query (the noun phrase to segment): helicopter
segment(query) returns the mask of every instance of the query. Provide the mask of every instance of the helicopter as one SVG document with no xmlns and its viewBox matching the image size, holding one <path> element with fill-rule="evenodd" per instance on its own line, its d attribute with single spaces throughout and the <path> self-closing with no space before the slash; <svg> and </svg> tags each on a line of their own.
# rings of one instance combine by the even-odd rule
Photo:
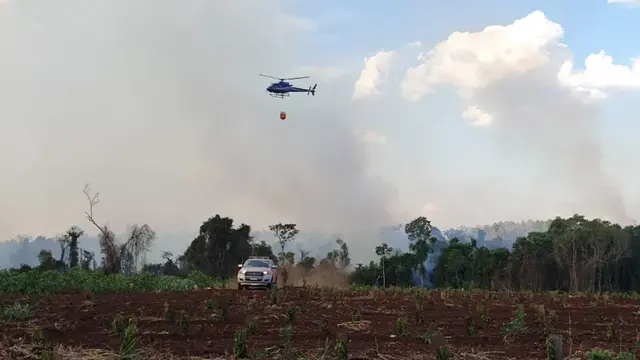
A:
<svg viewBox="0 0 640 360">
<path fill-rule="evenodd" d="M 309 78 L 309 76 L 296 77 L 290 78 L 279 78 L 262 74 L 258 74 L 261 76 L 271 78 L 279 81 L 280 82 L 273 83 L 265 89 L 268 93 L 269 91 L 269 95 L 275 98 L 279 98 L 284 99 L 284 97 L 289 97 L 291 92 L 305 92 L 314 96 L 315 96 L 315 90 L 318 84 L 314 84 L 312 88 L 311 85 L 308 89 L 296 87 L 286 81 L 294 80 L 303 79 Z"/>
</svg>

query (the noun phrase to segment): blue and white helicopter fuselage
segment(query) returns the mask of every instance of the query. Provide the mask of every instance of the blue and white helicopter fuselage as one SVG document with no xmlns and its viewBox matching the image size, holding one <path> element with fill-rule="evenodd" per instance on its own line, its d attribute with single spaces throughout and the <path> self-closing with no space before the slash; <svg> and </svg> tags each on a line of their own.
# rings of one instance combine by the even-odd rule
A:
<svg viewBox="0 0 640 360">
<path fill-rule="evenodd" d="M 306 93 L 315 96 L 315 90 L 318 84 L 315 84 L 307 89 L 294 86 L 288 82 L 283 80 L 289 80 L 307 78 L 309 77 L 299 77 L 297 78 L 282 79 L 274 78 L 281 81 L 272 84 L 266 88 L 266 91 L 269 92 L 270 96 L 280 98 L 289 97 L 291 93 Z M 267 75 L 259 74 L 262 76 L 273 78 L 273 77 Z"/>
</svg>

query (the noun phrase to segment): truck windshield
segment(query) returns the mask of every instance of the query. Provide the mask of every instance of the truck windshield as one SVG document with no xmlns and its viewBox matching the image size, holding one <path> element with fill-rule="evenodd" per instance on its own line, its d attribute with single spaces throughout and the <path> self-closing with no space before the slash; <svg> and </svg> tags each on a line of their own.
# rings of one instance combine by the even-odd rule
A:
<svg viewBox="0 0 640 360">
<path fill-rule="evenodd" d="M 247 267 L 257 267 L 262 268 L 262 267 L 266 268 L 270 268 L 271 267 L 269 263 L 265 261 L 261 260 L 249 260 L 245 262 L 244 266 Z"/>
</svg>

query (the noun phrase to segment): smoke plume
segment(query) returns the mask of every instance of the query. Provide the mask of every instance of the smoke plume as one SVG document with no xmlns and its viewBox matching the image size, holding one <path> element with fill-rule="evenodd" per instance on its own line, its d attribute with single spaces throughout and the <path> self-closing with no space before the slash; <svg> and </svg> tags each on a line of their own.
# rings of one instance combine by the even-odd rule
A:
<svg viewBox="0 0 640 360">
<path fill-rule="evenodd" d="M 82 216 L 88 207 L 81 188 L 89 181 L 102 198 L 94 217 L 121 230 L 131 222 L 146 222 L 159 231 L 195 231 L 202 221 L 218 212 L 259 228 L 275 222 L 297 222 L 302 229 L 350 231 L 388 224 L 386 207 L 393 197 L 393 188 L 369 175 L 366 154 L 350 126 L 351 111 L 348 95 L 335 94 L 327 84 L 319 84 L 316 98 L 299 93 L 286 100 L 272 99 L 264 91 L 270 80 L 256 76 L 260 72 L 284 77 L 304 75 L 291 73 L 300 65 L 306 65 L 302 39 L 316 28 L 314 21 L 290 15 L 279 1 L 262 2 L 248 1 L 67 1 L 45 2 L 24 0 L 0 4 L 0 146 L 3 180 L 0 190 L 0 238 L 7 238 L 19 233 L 58 234 L 74 223 L 89 228 Z M 277 114 L 287 110 L 289 118 L 282 122 Z"/>
<path fill-rule="evenodd" d="M 602 153 L 596 131 L 599 113 L 592 97 L 601 93 L 565 83 L 561 72 L 572 59 L 568 48 L 560 42 L 564 34 L 562 26 L 549 20 L 541 11 L 535 11 L 511 24 L 489 26 L 478 32 L 455 32 L 434 47 L 424 58 L 422 64 L 407 71 L 402 87 L 403 95 L 410 100 L 418 100 L 438 86 L 449 85 L 455 87 L 467 108 L 461 115 L 472 125 L 494 137 L 503 150 L 519 161 L 508 172 L 514 173 L 528 171 L 536 178 L 532 191 L 544 196 L 533 195 L 540 209 L 547 207 L 555 209 L 555 214 L 544 214 L 543 217 L 579 213 L 625 223 L 629 222 L 621 193 L 602 168 Z"/>
</svg>

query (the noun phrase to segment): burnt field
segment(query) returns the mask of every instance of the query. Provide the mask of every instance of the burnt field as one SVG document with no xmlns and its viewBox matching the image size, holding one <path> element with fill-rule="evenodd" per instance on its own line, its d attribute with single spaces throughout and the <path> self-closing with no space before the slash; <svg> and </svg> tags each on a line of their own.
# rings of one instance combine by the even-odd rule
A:
<svg viewBox="0 0 640 360">
<path fill-rule="evenodd" d="M 268 291 L 243 291 L 216 289 L 177 293 L 67 294 L 41 299 L 17 295 L 2 295 L 3 317 L 1 321 L 0 359 L 39 359 L 46 353 L 61 353 L 63 359 L 118 359 L 126 335 L 136 340 L 130 353 L 145 358 L 171 359 L 176 358 L 230 358 L 242 356 L 265 359 L 335 358 L 364 359 L 435 359 L 438 351 L 450 354 L 450 359 L 546 359 L 546 339 L 551 334 L 563 335 L 565 357 L 584 359 L 589 351 L 597 348 L 632 352 L 640 338 L 640 304 L 634 299 L 600 295 L 571 296 L 563 294 L 498 293 L 449 291 L 428 291 L 404 289 L 355 291 L 313 287 L 293 287 Z"/>
</svg>

